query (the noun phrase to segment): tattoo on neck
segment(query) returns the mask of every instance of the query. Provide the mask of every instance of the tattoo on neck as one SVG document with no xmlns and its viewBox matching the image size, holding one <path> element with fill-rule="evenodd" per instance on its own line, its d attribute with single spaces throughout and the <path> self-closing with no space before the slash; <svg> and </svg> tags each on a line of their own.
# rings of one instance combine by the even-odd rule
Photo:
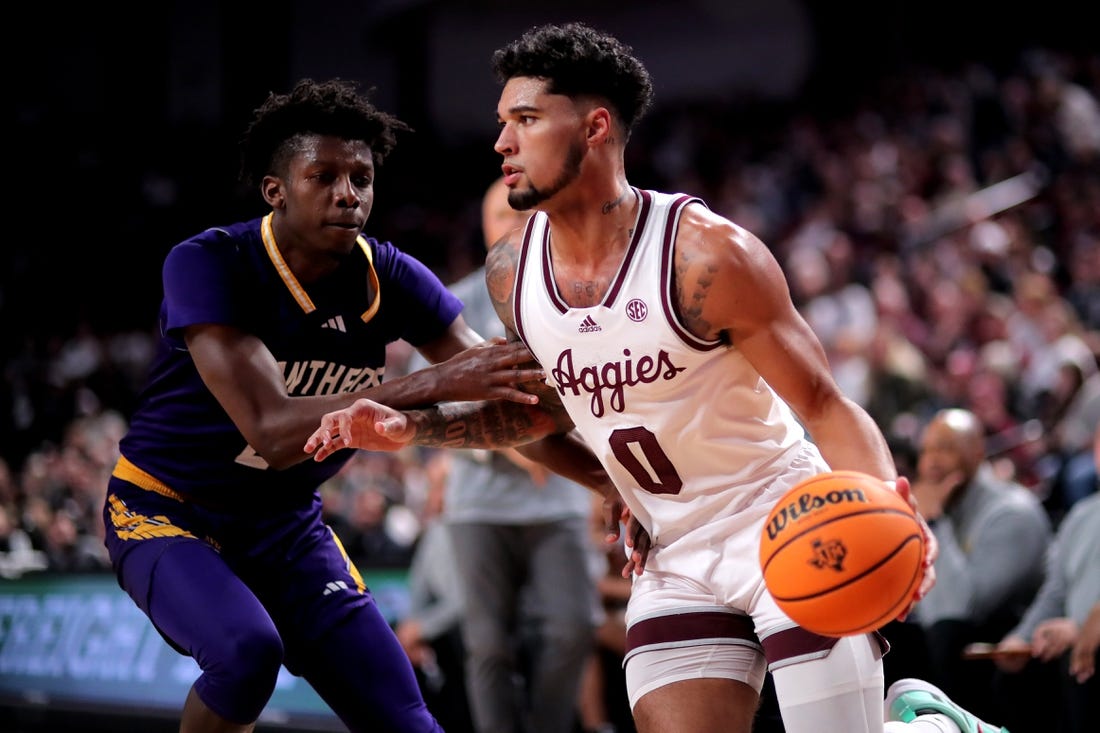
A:
<svg viewBox="0 0 1100 733">
<path fill-rule="evenodd" d="M 629 189 L 622 192 L 615 200 L 603 203 L 602 212 L 605 215 L 611 212 L 615 207 L 619 206 L 625 197 Z"/>
</svg>

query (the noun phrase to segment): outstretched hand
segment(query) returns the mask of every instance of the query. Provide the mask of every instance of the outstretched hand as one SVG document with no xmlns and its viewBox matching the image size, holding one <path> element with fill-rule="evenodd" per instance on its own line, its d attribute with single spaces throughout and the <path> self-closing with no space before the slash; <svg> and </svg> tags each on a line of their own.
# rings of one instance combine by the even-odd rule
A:
<svg viewBox="0 0 1100 733">
<path fill-rule="evenodd" d="M 313 455 L 315 461 L 321 461 L 341 448 L 360 448 L 379 451 L 397 451 L 409 443 L 415 432 L 404 413 L 366 398 L 360 398 L 347 408 L 324 414 L 320 424 L 304 445 L 305 452 Z"/>
<path fill-rule="evenodd" d="M 931 589 L 935 583 L 935 574 L 934 563 L 938 553 L 938 542 L 918 508 L 917 500 L 913 495 L 910 482 L 907 477 L 899 477 L 896 481 L 896 489 L 898 493 L 912 508 L 919 522 L 925 545 L 922 580 L 914 594 L 912 601 L 898 617 L 898 620 L 904 620 L 912 611 L 915 606 Z"/>
<path fill-rule="evenodd" d="M 446 360 L 427 368 L 436 371 L 440 386 L 440 394 L 436 401 L 475 401 L 489 399 L 501 399 L 524 404 L 537 404 L 538 396 L 519 389 L 518 385 L 533 382 L 542 382 L 545 378 L 545 373 L 536 363 L 532 354 L 522 342 L 508 342 L 504 337 L 496 337 L 466 349 Z M 518 367 L 535 364 L 522 369 Z"/>
</svg>

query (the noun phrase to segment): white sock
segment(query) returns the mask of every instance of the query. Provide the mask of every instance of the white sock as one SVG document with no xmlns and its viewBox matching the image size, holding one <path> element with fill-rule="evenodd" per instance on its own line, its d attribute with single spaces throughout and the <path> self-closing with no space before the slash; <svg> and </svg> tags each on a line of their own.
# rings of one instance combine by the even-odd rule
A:
<svg viewBox="0 0 1100 733">
<path fill-rule="evenodd" d="M 826 730 L 854 733 L 881 733 L 883 729 L 882 714 L 884 683 L 881 659 L 876 642 L 866 635 L 841 639 L 824 658 L 801 662 L 774 669 L 773 676 L 785 730 L 789 733 L 821 733 Z"/>
</svg>

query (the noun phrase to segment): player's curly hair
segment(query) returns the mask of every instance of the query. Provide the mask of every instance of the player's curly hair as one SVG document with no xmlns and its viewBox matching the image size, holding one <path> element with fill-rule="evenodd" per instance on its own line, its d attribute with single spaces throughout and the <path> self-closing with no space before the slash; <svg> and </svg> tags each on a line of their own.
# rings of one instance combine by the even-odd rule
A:
<svg viewBox="0 0 1100 733">
<path fill-rule="evenodd" d="M 606 100 L 613 112 L 618 115 L 627 136 L 652 105 L 653 89 L 649 73 L 630 47 L 611 36 L 578 22 L 559 25 L 551 24 L 534 27 L 517 40 L 495 51 L 492 58 L 492 68 L 498 80 L 503 83 L 516 76 L 544 78 L 548 81 L 547 92 L 572 97 L 594 96 Z"/>
<path fill-rule="evenodd" d="M 356 82 L 339 79 L 319 81 L 307 78 L 297 82 L 288 94 L 270 93 L 262 105 L 257 109 L 241 140 L 241 179 L 248 184 L 257 184 L 267 175 L 281 170 L 294 151 L 294 141 L 299 136 L 309 134 L 332 136 L 346 140 L 360 140 L 370 146 L 375 165 L 380 165 L 396 144 L 396 131 L 411 131 L 410 127 L 395 117 L 376 108 L 364 94 L 360 94 Z"/>
</svg>

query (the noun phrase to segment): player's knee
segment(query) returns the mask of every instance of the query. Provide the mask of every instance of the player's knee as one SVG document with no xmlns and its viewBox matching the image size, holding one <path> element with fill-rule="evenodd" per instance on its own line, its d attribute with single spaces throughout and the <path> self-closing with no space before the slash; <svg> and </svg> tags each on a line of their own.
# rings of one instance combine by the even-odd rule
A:
<svg viewBox="0 0 1100 733">
<path fill-rule="evenodd" d="M 272 628 L 254 628 L 237 634 L 233 640 L 231 655 L 243 669 L 251 670 L 251 676 L 261 679 L 277 676 L 284 657 L 284 646 L 279 634 Z"/>
<path fill-rule="evenodd" d="M 215 654 L 203 654 L 198 657 L 203 670 L 202 697 L 211 708 L 234 720 L 254 720 L 262 710 L 273 691 L 283 659 L 284 651 L 282 640 L 273 627 L 239 630 L 221 646 Z"/>
</svg>

